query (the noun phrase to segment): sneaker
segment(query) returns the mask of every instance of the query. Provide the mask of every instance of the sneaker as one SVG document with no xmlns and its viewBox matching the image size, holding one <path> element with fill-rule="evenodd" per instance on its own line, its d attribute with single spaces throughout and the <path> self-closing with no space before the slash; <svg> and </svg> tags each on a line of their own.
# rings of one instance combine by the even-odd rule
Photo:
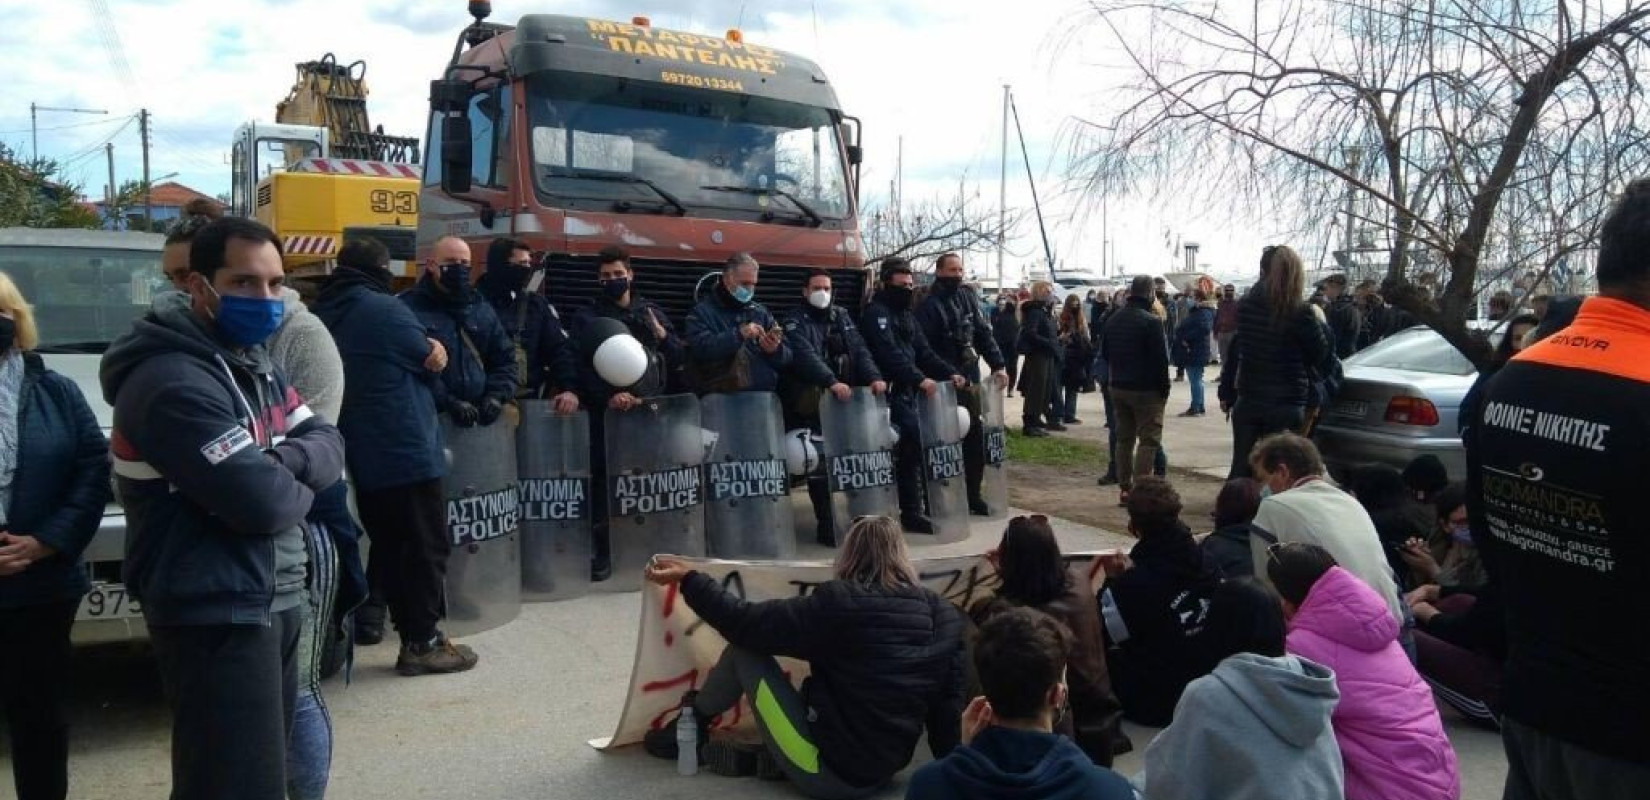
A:
<svg viewBox="0 0 1650 800">
<path fill-rule="evenodd" d="M 1067 429 L 1065 425 L 1058 422 L 1050 422 L 1045 427 L 1046 431 L 1059 432 L 1065 432 Z"/>
<path fill-rule="evenodd" d="M 385 607 L 374 605 L 370 602 L 363 605 L 354 612 L 354 643 L 363 646 L 369 646 L 381 643 L 385 634 Z"/>
<path fill-rule="evenodd" d="M 593 560 L 591 570 L 591 579 L 592 583 L 597 583 L 605 581 L 611 578 L 612 572 L 612 565 L 610 560 L 599 561 Z"/>
<path fill-rule="evenodd" d="M 1063 419 L 1063 424 L 1068 425 L 1079 425 L 1083 424 L 1082 420 L 1074 417 Z"/>
<path fill-rule="evenodd" d="M 1097 481 L 1097 485 L 1102 487 L 1116 485 L 1120 482 L 1115 474 L 1107 474 L 1100 477 Z"/>
<path fill-rule="evenodd" d="M 711 773 L 726 777 L 747 777 L 757 775 L 760 756 L 766 753 L 766 746 L 735 741 L 724 738 L 718 738 L 708 741 L 700 750 L 700 763 Z"/>
<path fill-rule="evenodd" d="M 1189 409 L 1176 415 L 1183 418 L 1200 416 L 1201 412 Z"/>
<path fill-rule="evenodd" d="M 777 760 L 767 748 L 763 747 L 757 757 L 755 774 L 758 779 L 766 781 L 780 781 L 787 780 L 787 777 Z"/>
<path fill-rule="evenodd" d="M 479 658 L 469 646 L 453 644 L 444 633 L 437 632 L 436 636 L 428 643 L 403 643 L 396 665 L 396 671 L 403 676 L 415 676 L 431 674 L 447 674 L 468 671 L 477 665 Z"/>
<path fill-rule="evenodd" d="M 972 515 L 976 516 L 987 517 L 991 515 L 991 510 L 988 504 L 982 499 L 979 498 L 969 499 L 969 510 Z"/>
<path fill-rule="evenodd" d="M 1040 427 L 1036 427 L 1026 426 L 1023 431 L 1023 436 L 1030 438 L 1044 438 L 1050 435 L 1048 431 Z"/>
<path fill-rule="evenodd" d="M 902 526 L 906 533 L 927 534 L 935 534 L 935 528 L 932 521 L 925 516 L 918 514 L 902 514 L 900 520 Z"/>
</svg>

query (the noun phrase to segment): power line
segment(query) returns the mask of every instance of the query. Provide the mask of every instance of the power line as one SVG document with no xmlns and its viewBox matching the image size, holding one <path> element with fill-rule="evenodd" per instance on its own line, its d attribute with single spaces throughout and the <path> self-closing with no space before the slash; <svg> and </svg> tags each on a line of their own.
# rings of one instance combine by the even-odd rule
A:
<svg viewBox="0 0 1650 800">
<path fill-rule="evenodd" d="M 28 128 L 0 131 L 0 135 L 56 131 L 111 124 L 122 121 L 120 117 L 108 118 L 94 121 L 33 129 Z"/>
<path fill-rule="evenodd" d="M 141 90 L 135 78 L 124 52 L 124 48 L 106 0 L 88 0 L 93 12 L 102 44 L 116 77 L 141 98 Z"/>
</svg>

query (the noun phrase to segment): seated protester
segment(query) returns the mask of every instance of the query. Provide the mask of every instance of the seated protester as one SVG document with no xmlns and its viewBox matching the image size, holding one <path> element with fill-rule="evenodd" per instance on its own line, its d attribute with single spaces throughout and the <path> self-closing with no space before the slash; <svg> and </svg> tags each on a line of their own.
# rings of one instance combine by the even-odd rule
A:
<svg viewBox="0 0 1650 800">
<path fill-rule="evenodd" d="M 1430 454 L 1419 455 L 1405 467 L 1402 473 L 1403 480 L 1417 501 L 1426 504 L 1432 503 L 1435 494 L 1449 484 L 1450 480 L 1446 467 L 1437 456 Z"/>
<path fill-rule="evenodd" d="M 1385 599 L 1395 619 L 1403 622 L 1407 615 L 1401 604 L 1391 565 L 1387 561 L 1373 521 L 1357 500 L 1328 482 L 1322 459 L 1313 441 L 1291 433 L 1278 433 L 1259 440 L 1249 456 L 1254 475 L 1262 485 L 1263 499 L 1255 518 L 1251 552 L 1257 578 L 1267 575 L 1268 545 L 1278 542 L 1298 542 L 1318 545 L 1329 551 L 1339 564 L 1365 582 Z"/>
<path fill-rule="evenodd" d="M 1055 719 L 1062 714 L 1068 691 L 1064 681 L 1074 645 L 1073 634 L 1051 616 L 1026 608 L 1009 608 L 995 615 L 981 627 L 972 658 L 985 695 L 974 699 L 962 717 L 961 745 L 946 756 L 916 770 L 907 788 L 905 800 L 1132 800 L 1134 794 L 1127 779 L 1095 763 L 1067 737 L 1054 732 Z"/>
<path fill-rule="evenodd" d="M 816 798 L 859 798 L 878 793 L 909 762 L 925 727 L 934 757 L 944 757 L 958 742 L 963 685 L 962 617 L 950 603 L 922 585 L 909 559 L 899 523 L 887 517 L 859 518 L 850 528 L 835 564 L 835 577 L 805 596 L 752 604 L 726 592 L 717 581 L 673 559 L 660 557 L 647 569 L 646 578 L 659 585 L 680 584 L 681 599 L 730 643 L 698 689 L 684 697 L 700 726 L 701 758 L 712 772 L 736 775 L 752 774 L 768 759 L 804 794 Z M 746 693 L 753 698 L 753 708 L 766 748 L 753 758 L 744 757 L 736 744 L 707 738 L 709 720 L 735 706 Z M 645 735 L 644 747 L 652 756 L 677 759 L 675 720 Z M 811 673 L 798 692 L 781 670 L 775 655 L 806 660 Z"/>
<path fill-rule="evenodd" d="M 1439 492 L 1435 498 L 1436 526 L 1427 539 L 1415 538 L 1404 543 L 1400 555 L 1415 575 L 1417 586 L 1436 585 L 1445 595 L 1458 591 L 1470 591 L 1486 583 L 1488 579 L 1469 527 L 1465 484 L 1455 482 Z"/>
<path fill-rule="evenodd" d="M 1151 800 L 1269 800 L 1343 797 L 1343 766 L 1330 719 L 1340 695 L 1332 672 L 1320 664 L 1285 653 L 1285 623 L 1277 595 L 1252 577 L 1224 582 L 1214 593 L 1202 637 L 1213 671 L 1188 685 L 1176 709 L 1174 722 L 1154 738 L 1146 748 L 1144 772 L 1134 778 L 1135 787 Z"/>
<path fill-rule="evenodd" d="M 1002 582 L 995 597 L 980 600 L 969 612 L 974 622 L 983 627 L 988 621 L 1013 608 L 1030 607 L 1053 617 L 1075 636 L 1067 670 L 1071 711 L 1061 715 L 1055 732 L 1071 737 L 1096 765 L 1111 766 L 1114 755 L 1130 751 L 1133 746 L 1121 730 L 1122 706 L 1112 689 L 1101 641 L 1099 614 L 1084 573 L 1066 567 L 1047 516 L 1018 516 L 1009 521 L 998 549 L 988 553 Z"/>
<path fill-rule="evenodd" d="M 1467 522 L 1464 485 L 1457 483 L 1440 492 L 1436 500 L 1440 525 L 1448 530 L 1445 546 L 1449 548 L 1440 560 L 1448 566 L 1438 569 L 1439 581 L 1423 585 L 1404 596 L 1417 623 L 1415 638 L 1418 669 L 1440 698 L 1474 722 L 1498 728 L 1501 696 L 1501 674 L 1507 651 L 1501 596 L 1490 574 L 1482 570 Z M 1405 555 L 1426 553 L 1417 542 Z M 1428 555 L 1424 561 L 1436 568 L 1439 562 Z M 1463 550 L 1471 550 L 1470 558 L 1462 556 Z"/>
<path fill-rule="evenodd" d="M 1457 800 L 1461 790 L 1455 753 L 1445 734 L 1430 689 L 1415 670 L 1397 640 L 1399 628 L 1380 597 L 1362 581 L 1337 565 L 1329 551 L 1311 544 L 1285 543 L 1269 547 L 1267 573 L 1282 598 L 1289 623 L 1288 652 L 1322 664 L 1333 671 L 1342 697 L 1331 717 L 1345 766 L 1347 800 Z"/>
<path fill-rule="evenodd" d="M 1250 478 L 1237 478 L 1225 482 L 1217 498 L 1213 516 L 1215 529 L 1200 542 L 1204 557 L 1228 580 L 1253 575 L 1250 539 L 1253 519 L 1260 505 L 1259 484 Z"/>
<path fill-rule="evenodd" d="M 1427 541 L 1435 526 L 1430 508 L 1414 499 L 1414 493 L 1398 470 L 1385 464 L 1368 464 L 1355 467 L 1348 471 L 1345 488 L 1367 512 L 1379 538 L 1383 552 L 1401 592 L 1406 591 L 1427 582 L 1425 578 L 1418 576 L 1405 561 L 1403 555 L 1406 545 L 1413 540 Z"/>
<path fill-rule="evenodd" d="M 1221 579 L 1179 517 L 1182 507 L 1178 493 L 1164 479 L 1148 476 L 1136 483 L 1128 498 L 1129 533 L 1140 539 L 1127 556 L 1108 559 L 1105 568 L 1109 579 L 1099 594 L 1107 661 L 1114 686 L 1127 718 L 1145 725 L 1160 727 L 1168 724 L 1185 685 L 1205 672 L 1206 666 L 1199 657 L 1196 636 L 1207 612 L 1209 598 Z"/>
</svg>

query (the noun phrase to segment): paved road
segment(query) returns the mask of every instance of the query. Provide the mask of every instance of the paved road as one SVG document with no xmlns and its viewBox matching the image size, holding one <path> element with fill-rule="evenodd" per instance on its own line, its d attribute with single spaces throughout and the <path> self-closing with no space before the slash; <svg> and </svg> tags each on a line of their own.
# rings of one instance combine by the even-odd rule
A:
<svg viewBox="0 0 1650 800">
<path fill-rule="evenodd" d="M 780 785 L 708 775 L 679 780 L 672 764 L 648 758 L 635 747 L 616 753 L 598 753 L 585 741 L 610 734 L 618 716 L 634 653 L 639 594 L 600 594 L 563 603 L 528 605 L 514 624 L 467 640 L 483 657 L 479 669 L 463 675 L 406 679 L 393 674 L 394 649 L 387 645 L 362 649 L 350 686 L 336 679 L 325 686 L 338 734 L 331 796 L 343 800 L 414 800 L 461 797 L 479 800 L 537 798 L 747 798 L 795 796 Z M 166 796 L 168 781 L 167 725 L 158 682 L 145 652 L 117 647 L 85 654 L 77 666 L 71 796 L 84 800 L 158 800 Z M 1505 769 L 1497 736 L 1452 722 L 1450 732 L 1461 756 L 1469 800 L 1497 798 Z M 1110 547 L 1125 543 L 1121 536 L 1061 522 L 1057 530 L 1066 549 Z M 997 541 L 1001 523 L 979 523 L 970 541 L 941 547 L 916 547 L 919 556 L 980 552 Z M 1141 768 L 1140 754 L 1152 731 L 1130 728 L 1138 750 L 1117 765 L 1125 774 Z M 0 779 L 0 800 L 14 799 L 9 780 Z M 827 555 L 809 543 L 802 548 L 806 558 Z M 901 798 L 901 783 L 880 796 Z M 924 746 L 918 746 L 917 764 L 929 760 Z M 9 761 L 0 755 L 0 771 L 9 771 Z"/>
</svg>

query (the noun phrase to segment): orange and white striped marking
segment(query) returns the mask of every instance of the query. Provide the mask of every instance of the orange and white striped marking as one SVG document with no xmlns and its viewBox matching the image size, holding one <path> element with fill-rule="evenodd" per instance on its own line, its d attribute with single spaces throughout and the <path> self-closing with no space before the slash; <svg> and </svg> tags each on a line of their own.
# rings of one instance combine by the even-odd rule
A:
<svg viewBox="0 0 1650 800">
<path fill-rule="evenodd" d="M 336 247 L 336 238 L 331 236 L 288 236 L 283 239 L 282 245 L 284 253 L 288 255 L 331 255 Z"/>
<path fill-rule="evenodd" d="M 325 174 L 358 175 L 397 178 L 422 179 L 422 174 L 418 165 L 357 159 L 321 158 L 308 158 L 296 162 L 290 169 L 295 172 L 308 172 Z"/>
</svg>

